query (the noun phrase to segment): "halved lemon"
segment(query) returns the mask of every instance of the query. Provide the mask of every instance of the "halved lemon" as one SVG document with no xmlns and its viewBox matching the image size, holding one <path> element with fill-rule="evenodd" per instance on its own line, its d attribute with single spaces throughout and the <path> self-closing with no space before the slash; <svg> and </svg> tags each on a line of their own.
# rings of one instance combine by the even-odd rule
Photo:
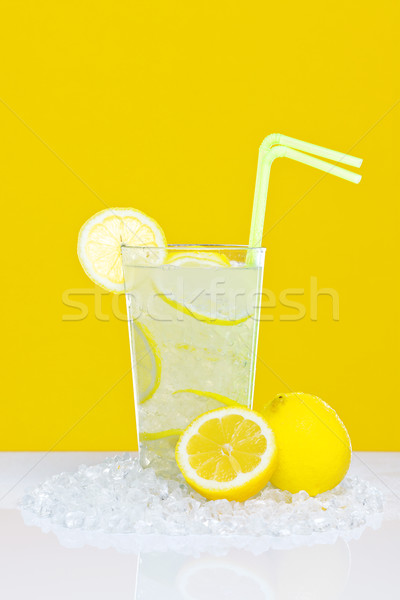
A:
<svg viewBox="0 0 400 600">
<path fill-rule="evenodd" d="M 243 302 L 243 294 L 235 295 L 238 285 L 238 281 L 230 261 L 223 253 L 197 251 L 189 252 L 182 251 L 177 253 L 169 254 L 165 262 L 168 266 L 181 268 L 180 277 L 173 277 L 168 270 L 158 273 L 155 285 L 157 292 L 156 296 L 174 309 L 199 321 L 214 325 L 230 326 L 239 324 L 247 320 L 251 316 Z M 215 274 L 210 270 L 214 268 Z"/>
<path fill-rule="evenodd" d="M 243 501 L 257 494 L 268 482 L 276 466 L 277 454 L 274 434 L 263 417 L 259 414 L 247 408 L 225 407 L 201 415 L 190 424 L 180 437 L 175 450 L 176 461 L 187 482 L 198 492 L 209 499 L 223 499 Z"/>
<path fill-rule="evenodd" d="M 109 291 L 120 292 L 124 290 L 124 280 L 122 262 L 121 245 L 149 247 L 166 247 L 166 237 L 157 222 L 140 211 L 129 208 L 111 208 L 99 212 L 89 219 L 81 228 L 78 240 L 78 256 L 83 268 L 88 276 L 97 284 Z M 160 262 L 160 253 L 153 252 L 149 249 L 146 254 L 146 260 L 151 264 Z M 165 259 L 165 252 L 161 257 L 161 262 Z"/>
<path fill-rule="evenodd" d="M 133 356 L 134 368 L 136 371 L 136 378 L 139 388 L 139 403 L 143 403 L 151 398 L 159 386 L 161 377 L 161 361 L 156 344 L 147 328 L 142 324 L 132 322 L 134 349 Z"/>
</svg>

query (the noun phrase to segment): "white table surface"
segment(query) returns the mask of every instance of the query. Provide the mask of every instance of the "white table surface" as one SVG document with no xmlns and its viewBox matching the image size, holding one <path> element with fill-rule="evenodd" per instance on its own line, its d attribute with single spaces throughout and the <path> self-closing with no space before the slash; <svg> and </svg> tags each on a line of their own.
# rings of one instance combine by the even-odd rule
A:
<svg viewBox="0 0 400 600">
<path fill-rule="evenodd" d="M 400 453 L 354 453 L 350 474 L 366 478 L 383 491 L 385 498 L 385 509 L 380 526 L 376 529 L 368 527 L 357 533 L 358 539 L 345 540 L 339 539 L 334 543 L 319 543 L 287 549 L 271 549 L 259 555 L 243 550 L 228 550 L 218 556 L 204 552 L 186 556 L 176 551 L 160 552 L 121 552 L 111 547 L 102 549 L 88 545 L 76 548 L 64 547 L 77 545 L 73 539 L 59 539 L 53 532 L 45 533 L 38 527 L 26 526 L 16 505 L 25 489 L 60 471 L 73 470 L 81 463 L 95 464 L 111 454 L 102 452 L 0 453 L 0 597 L 9 600 L 31 599 L 116 600 L 215 600 L 262 600 L 368 600 L 372 599 L 399 600 L 400 594 Z"/>
</svg>

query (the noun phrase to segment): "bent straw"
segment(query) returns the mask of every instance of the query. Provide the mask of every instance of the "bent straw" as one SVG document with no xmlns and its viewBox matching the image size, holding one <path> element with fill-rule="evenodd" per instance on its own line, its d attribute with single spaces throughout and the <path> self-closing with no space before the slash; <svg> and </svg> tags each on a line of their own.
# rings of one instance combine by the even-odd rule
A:
<svg viewBox="0 0 400 600">
<path fill-rule="evenodd" d="M 280 157 L 286 157 L 305 164 L 355 183 L 359 183 L 361 176 L 340 167 L 336 166 L 304 153 L 309 152 L 340 163 L 356 167 L 361 166 L 363 160 L 358 158 L 279 134 L 270 134 L 261 145 L 259 155 L 250 235 L 249 248 L 261 247 L 262 242 L 268 187 L 271 167 L 274 160 Z M 247 262 L 252 262 L 250 252 Z"/>
<path fill-rule="evenodd" d="M 323 158 L 358 168 L 362 165 L 363 160 L 334 150 L 329 149 L 280 134 L 269 134 L 263 141 L 260 147 L 260 155 L 270 150 L 275 145 L 279 145 L 284 146 L 305 152 Z"/>
</svg>

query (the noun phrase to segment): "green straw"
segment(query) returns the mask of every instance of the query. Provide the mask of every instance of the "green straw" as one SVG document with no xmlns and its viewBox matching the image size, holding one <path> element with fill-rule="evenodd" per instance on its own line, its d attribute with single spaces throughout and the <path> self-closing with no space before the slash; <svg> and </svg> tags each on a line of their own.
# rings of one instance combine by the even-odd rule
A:
<svg viewBox="0 0 400 600">
<path fill-rule="evenodd" d="M 256 248 L 262 245 L 264 223 L 270 172 L 273 161 L 280 157 L 286 157 L 313 167 L 354 183 L 360 183 L 361 176 L 338 166 L 323 161 L 310 155 L 311 154 L 357 168 L 361 166 L 363 160 L 342 153 L 279 134 L 270 134 L 263 142 L 260 147 L 257 171 L 255 192 L 249 243 L 249 248 Z M 251 252 L 249 252 L 247 263 L 252 262 Z"/>
<path fill-rule="evenodd" d="M 285 146 L 323 158 L 358 168 L 360 167 L 363 161 L 361 159 L 313 144 L 306 142 L 280 134 L 271 134 L 263 140 L 260 149 L 260 153 L 261 155 L 271 149 L 275 145 Z"/>
</svg>

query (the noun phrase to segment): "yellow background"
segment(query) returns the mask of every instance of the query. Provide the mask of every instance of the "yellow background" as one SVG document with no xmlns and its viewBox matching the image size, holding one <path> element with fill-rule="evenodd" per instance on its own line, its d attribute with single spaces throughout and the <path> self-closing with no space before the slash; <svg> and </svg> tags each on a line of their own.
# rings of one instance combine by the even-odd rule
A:
<svg viewBox="0 0 400 600">
<path fill-rule="evenodd" d="M 356 450 L 400 450 L 398 380 L 398 193 L 399 87 L 396 2 L 280 2 L 94 1 L 3 1 L 0 28 L 0 145 L 2 320 L 1 450 L 134 449 L 136 442 L 127 325 L 112 315 L 110 296 L 96 296 L 106 320 L 95 319 L 94 287 L 80 267 L 76 253 L 77 232 L 86 219 L 106 206 L 134 206 L 159 220 L 170 242 L 247 243 L 258 149 L 267 133 L 279 132 L 364 158 L 362 183 L 357 186 L 329 176 L 285 159 L 275 162 L 272 172 L 264 240 L 268 249 L 264 285 L 278 296 L 286 288 L 304 288 L 305 318 L 295 321 L 281 321 L 280 316 L 297 312 L 281 306 L 263 312 L 274 320 L 261 323 L 255 406 L 270 395 L 290 389 L 318 394 L 336 408 L 348 428 Z M 332 301 L 320 296 L 317 322 L 310 319 L 310 277 L 317 277 L 318 286 L 336 289 L 340 303 L 339 321 L 332 320 Z M 63 291 L 77 288 L 88 292 L 74 297 L 89 307 L 86 320 L 64 320 L 78 311 L 63 304 Z"/>
</svg>

